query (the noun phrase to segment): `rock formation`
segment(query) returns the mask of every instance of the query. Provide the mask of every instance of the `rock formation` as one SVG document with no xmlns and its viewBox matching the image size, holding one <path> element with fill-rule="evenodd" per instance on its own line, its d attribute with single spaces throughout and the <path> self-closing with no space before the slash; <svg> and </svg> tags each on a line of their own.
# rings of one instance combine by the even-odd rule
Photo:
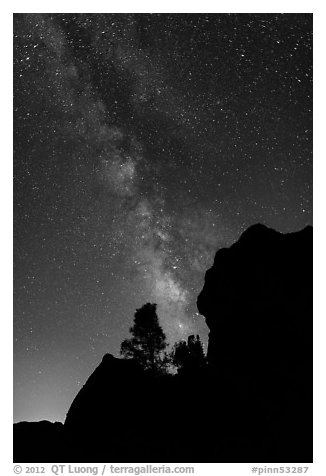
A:
<svg viewBox="0 0 326 476">
<path fill-rule="evenodd" d="M 60 461 L 62 457 L 62 445 L 61 445 L 64 434 L 64 425 L 60 422 L 53 422 L 45 421 L 33 422 L 28 422 L 24 421 L 14 424 L 13 433 L 13 462 L 23 462 L 27 463 Z"/>
<path fill-rule="evenodd" d="M 280 460 L 297 461 L 298 457 L 309 459 L 312 454 L 312 330 L 312 293 L 313 289 L 312 268 L 312 226 L 295 233 L 282 234 L 259 224 L 248 228 L 231 248 L 218 250 L 213 265 L 206 273 L 204 285 L 197 302 L 199 312 L 205 316 L 209 331 L 208 359 L 215 372 L 237 392 L 246 398 L 253 415 L 252 421 L 263 440 L 266 435 L 266 453 L 273 448 Z M 255 446 L 255 435 L 250 435 Z M 268 455 L 269 461 L 273 455 Z"/>
</svg>

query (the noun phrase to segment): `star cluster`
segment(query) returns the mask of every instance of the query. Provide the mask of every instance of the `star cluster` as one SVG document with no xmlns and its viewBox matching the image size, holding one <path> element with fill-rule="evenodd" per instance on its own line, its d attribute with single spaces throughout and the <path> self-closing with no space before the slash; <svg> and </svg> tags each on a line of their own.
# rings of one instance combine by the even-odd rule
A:
<svg viewBox="0 0 326 476">
<path fill-rule="evenodd" d="M 106 351 L 117 355 L 122 340 L 127 337 L 135 309 L 147 302 L 157 302 L 160 321 L 170 343 L 198 332 L 206 343 L 208 329 L 196 310 L 196 298 L 203 284 L 205 270 L 211 265 L 216 250 L 235 241 L 243 230 L 253 223 L 262 222 L 283 232 L 295 231 L 312 222 L 312 16 L 308 14 L 33 14 L 14 15 L 14 309 L 15 359 L 15 420 L 63 419 L 73 397 Z"/>
</svg>

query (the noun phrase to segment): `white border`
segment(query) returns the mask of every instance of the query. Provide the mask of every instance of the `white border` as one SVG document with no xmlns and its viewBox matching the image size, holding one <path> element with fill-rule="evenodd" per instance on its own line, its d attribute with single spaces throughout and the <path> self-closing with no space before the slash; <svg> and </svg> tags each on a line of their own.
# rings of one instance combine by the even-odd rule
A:
<svg viewBox="0 0 326 476">
<path fill-rule="evenodd" d="M 326 440 L 325 436 L 326 418 L 326 387 L 325 383 L 326 367 L 326 334 L 325 329 L 326 309 L 324 297 L 326 293 L 325 278 L 326 261 L 325 256 L 326 239 L 325 214 L 325 151 L 324 127 L 326 81 L 325 74 L 325 40 L 324 33 L 326 26 L 325 9 L 322 1 L 288 1 L 258 2 L 230 1 L 222 3 L 201 0 L 200 2 L 178 1 L 133 2 L 129 1 L 95 1 L 89 2 L 56 0 L 56 2 L 26 1 L 14 1 L 3 6 L 1 14 L 1 76 L 2 84 L 1 93 L 2 131 L 1 184 L 2 263 L 1 284 L 2 295 L 1 344 L 1 412 L 0 417 L 1 439 L 0 466 L 2 474 L 12 474 L 12 353 L 12 12 L 95 12 L 168 13 L 193 12 L 230 13 L 275 13 L 279 12 L 314 13 L 314 290 L 314 463 L 310 465 L 309 475 L 326 475 Z M 196 475 L 206 474 L 237 475 L 250 475 L 253 464 L 195 464 Z M 258 466 L 279 466 L 266 463 Z"/>
</svg>

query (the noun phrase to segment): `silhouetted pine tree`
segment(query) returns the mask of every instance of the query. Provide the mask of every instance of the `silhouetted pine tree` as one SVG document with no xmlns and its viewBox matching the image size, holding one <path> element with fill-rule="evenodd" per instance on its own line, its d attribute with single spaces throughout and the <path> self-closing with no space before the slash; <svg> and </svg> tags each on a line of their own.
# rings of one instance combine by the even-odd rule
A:
<svg viewBox="0 0 326 476">
<path fill-rule="evenodd" d="M 134 325 L 130 328 L 131 338 L 127 339 L 122 342 L 120 352 L 123 357 L 135 359 L 145 370 L 150 370 L 156 373 L 164 372 L 166 364 L 166 357 L 164 351 L 167 346 L 166 337 L 160 325 L 156 311 L 156 304 L 147 303 L 135 312 Z"/>
</svg>

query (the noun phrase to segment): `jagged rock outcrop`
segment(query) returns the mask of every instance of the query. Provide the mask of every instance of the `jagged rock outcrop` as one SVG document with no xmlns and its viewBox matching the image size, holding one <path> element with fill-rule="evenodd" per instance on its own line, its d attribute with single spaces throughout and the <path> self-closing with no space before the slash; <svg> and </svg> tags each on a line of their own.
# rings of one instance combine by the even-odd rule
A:
<svg viewBox="0 0 326 476">
<path fill-rule="evenodd" d="M 251 227 L 244 232 L 238 241 L 229 248 L 219 250 L 216 254 L 213 266 L 206 273 L 204 287 L 199 296 L 197 303 L 199 312 L 205 316 L 207 324 L 210 330 L 208 355 L 209 361 L 230 372 L 255 375 L 261 380 L 263 374 L 270 378 L 269 372 L 285 375 L 292 374 L 295 369 L 311 365 L 312 352 L 312 227 L 307 227 L 298 233 L 282 234 L 259 224 Z"/>
<path fill-rule="evenodd" d="M 212 368 L 237 391 L 246 395 L 255 419 L 259 416 L 258 432 L 269 435 L 267 442 L 283 460 L 293 454 L 293 462 L 299 456 L 310 459 L 312 452 L 312 363 L 313 325 L 312 316 L 313 304 L 312 249 L 312 227 L 307 227 L 299 232 L 283 234 L 259 224 L 248 228 L 231 248 L 218 250 L 213 265 L 206 273 L 204 285 L 197 302 L 199 312 L 205 316 L 209 330 L 208 359 Z"/>
</svg>

